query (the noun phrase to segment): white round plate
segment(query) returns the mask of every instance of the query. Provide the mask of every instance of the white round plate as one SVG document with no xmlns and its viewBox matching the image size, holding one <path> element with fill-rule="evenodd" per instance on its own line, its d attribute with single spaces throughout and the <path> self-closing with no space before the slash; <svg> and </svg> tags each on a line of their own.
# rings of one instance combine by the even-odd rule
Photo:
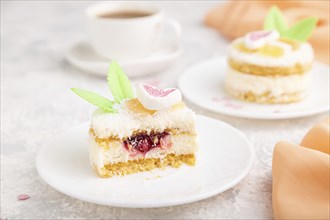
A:
<svg viewBox="0 0 330 220">
<path fill-rule="evenodd" d="M 124 70 L 127 75 L 131 77 L 135 77 L 143 75 L 158 73 L 165 70 L 171 66 L 181 55 L 183 50 L 181 44 L 169 41 L 163 43 L 161 47 L 156 50 L 146 57 L 127 60 L 116 60 L 121 66 Z M 102 57 L 96 53 L 88 42 L 82 41 L 72 46 L 68 51 L 66 55 L 66 59 L 74 66 L 89 73 L 101 76 L 106 76 L 111 60 Z"/>
<path fill-rule="evenodd" d="M 258 104 L 237 100 L 227 95 L 224 89 L 224 82 L 227 66 L 226 57 L 219 57 L 202 62 L 191 67 L 183 73 L 179 80 L 179 86 L 185 98 L 195 104 L 212 111 L 223 114 L 240 117 L 259 119 L 281 119 L 302 117 L 329 111 L 329 66 L 315 61 L 311 74 L 312 76 L 312 82 L 308 97 L 304 100 L 300 102 L 288 104 Z"/>
<path fill-rule="evenodd" d="M 226 123 L 202 116 L 197 116 L 197 126 L 200 142 L 196 165 L 192 167 L 184 165 L 177 169 L 173 168 L 158 169 L 151 171 L 128 175 L 123 177 L 117 176 L 110 178 L 100 178 L 92 169 L 89 163 L 87 136 L 89 127 L 87 123 L 77 127 L 55 138 L 41 149 L 36 160 L 36 165 L 39 175 L 51 186 L 61 192 L 75 198 L 94 203 L 119 207 L 142 208 L 160 207 L 178 205 L 196 201 L 210 197 L 222 192 L 232 187 L 244 178 L 250 169 L 254 155 L 252 146 L 248 139 L 240 132 Z"/>
</svg>

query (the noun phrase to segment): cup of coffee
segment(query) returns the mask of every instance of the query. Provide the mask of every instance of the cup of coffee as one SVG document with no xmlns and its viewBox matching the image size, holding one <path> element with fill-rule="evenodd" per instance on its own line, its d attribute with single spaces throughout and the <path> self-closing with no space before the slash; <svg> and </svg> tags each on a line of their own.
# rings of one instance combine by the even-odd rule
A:
<svg viewBox="0 0 330 220">
<path fill-rule="evenodd" d="M 133 59 L 145 57 L 158 48 L 164 39 L 165 30 L 172 29 L 173 35 L 178 41 L 180 37 L 181 27 L 177 22 L 169 19 L 165 19 L 163 12 L 155 7 L 138 5 L 130 3 L 124 3 L 104 2 L 88 7 L 86 11 L 88 31 L 89 33 L 90 42 L 95 51 L 105 58 L 121 60 L 128 59 Z"/>
</svg>

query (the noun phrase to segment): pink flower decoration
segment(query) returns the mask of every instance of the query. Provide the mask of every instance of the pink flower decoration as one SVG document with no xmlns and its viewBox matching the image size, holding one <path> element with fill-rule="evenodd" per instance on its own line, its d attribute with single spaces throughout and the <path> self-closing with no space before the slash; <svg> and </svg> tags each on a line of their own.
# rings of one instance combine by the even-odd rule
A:
<svg viewBox="0 0 330 220">
<path fill-rule="evenodd" d="M 17 200 L 22 201 L 22 200 L 26 200 L 30 198 L 30 196 L 26 194 L 22 194 L 17 196 Z"/>
</svg>

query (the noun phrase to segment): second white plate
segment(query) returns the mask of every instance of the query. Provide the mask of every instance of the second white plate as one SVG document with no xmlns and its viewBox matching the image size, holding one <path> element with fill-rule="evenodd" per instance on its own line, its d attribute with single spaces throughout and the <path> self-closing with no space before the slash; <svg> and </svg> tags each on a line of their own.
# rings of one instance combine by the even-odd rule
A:
<svg viewBox="0 0 330 220">
<path fill-rule="evenodd" d="M 202 116 L 197 116 L 197 125 L 200 141 L 200 146 L 197 156 L 197 163 L 195 167 L 183 166 L 178 169 L 168 168 L 162 170 L 158 169 L 148 172 L 143 172 L 122 177 L 102 178 L 98 177 L 89 164 L 87 136 L 89 127 L 87 123 L 77 127 L 61 135 L 56 137 L 40 150 L 37 158 L 36 165 L 39 175 L 51 186 L 61 192 L 75 198 L 94 203 L 119 207 L 144 208 L 169 206 L 183 204 L 204 199 L 222 192 L 232 187 L 244 178 L 250 169 L 254 155 L 252 145 L 242 133 L 225 123 Z"/>
<path fill-rule="evenodd" d="M 179 86 L 183 94 L 189 101 L 206 109 L 223 114 L 240 117 L 259 119 L 281 119 L 302 117 L 329 111 L 329 66 L 318 62 L 315 62 L 311 73 L 312 77 L 311 87 L 309 96 L 301 102 L 288 104 L 273 104 L 269 105 L 263 104 L 256 104 L 237 100 L 227 95 L 224 89 L 224 81 L 227 65 L 226 57 L 219 57 L 199 63 L 185 71 L 179 80 Z"/>
</svg>

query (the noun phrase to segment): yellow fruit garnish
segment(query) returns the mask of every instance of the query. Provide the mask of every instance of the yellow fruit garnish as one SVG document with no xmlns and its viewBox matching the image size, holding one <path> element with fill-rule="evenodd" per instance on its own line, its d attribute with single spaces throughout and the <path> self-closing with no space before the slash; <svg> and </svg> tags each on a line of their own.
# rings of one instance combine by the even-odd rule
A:
<svg viewBox="0 0 330 220">
<path fill-rule="evenodd" d="M 130 99 L 125 102 L 125 106 L 130 110 L 137 113 L 143 114 L 147 114 L 151 115 L 155 113 L 156 112 L 155 110 L 151 110 L 144 108 L 144 107 L 137 98 L 132 98 L 134 99 Z"/>
<path fill-rule="evenodd" d="M 274 57 L 279 57 L 283 55 L 284 53 L 283 49 L 280 47 L 272 45 L 266 44 L 263 46 L 257 49 L 250 49 L 246 47 L 245 46 L 243 42 L 240 43 L 233 46 L 239 50 L 239 51 L 247 53 L 257 53 L 261 54 L 265 56 Z"/>
<path fill-rule="evenodd" d="M 137 98 L 133 98 L 126 101 L 125 104 L 126 108 L 133 112 L 143 114 L 147 114 L 151 115 L 155 113 L 157 111 L 155 110 L 150 110 L 145 108 L 140 102 Z M 170 110 L 175 111 L 181 109 L 186 107 L 184 106 L 186 106 L 184 102 L 179 102 L 170 107 Z"/>
<path fill-rule="evenodd" d="M 259 53 L 265 56 L 278 57 L 282 56 L 284 53 L 283 49 L 280 47 L 267 44 L 266 43 L 263 47 L 259 48 L 258 53 Z"/>
<path fill-rule="evenodd" d="M 246 47 L 245 46 L 243 42 L 242 42 L 238 44 L 235 44 L 234 46 L 235 48 L 242 52 L 249 53 L 254 53 L 258 51 L 258 49 L 250 49 Z"/>
</svg>

